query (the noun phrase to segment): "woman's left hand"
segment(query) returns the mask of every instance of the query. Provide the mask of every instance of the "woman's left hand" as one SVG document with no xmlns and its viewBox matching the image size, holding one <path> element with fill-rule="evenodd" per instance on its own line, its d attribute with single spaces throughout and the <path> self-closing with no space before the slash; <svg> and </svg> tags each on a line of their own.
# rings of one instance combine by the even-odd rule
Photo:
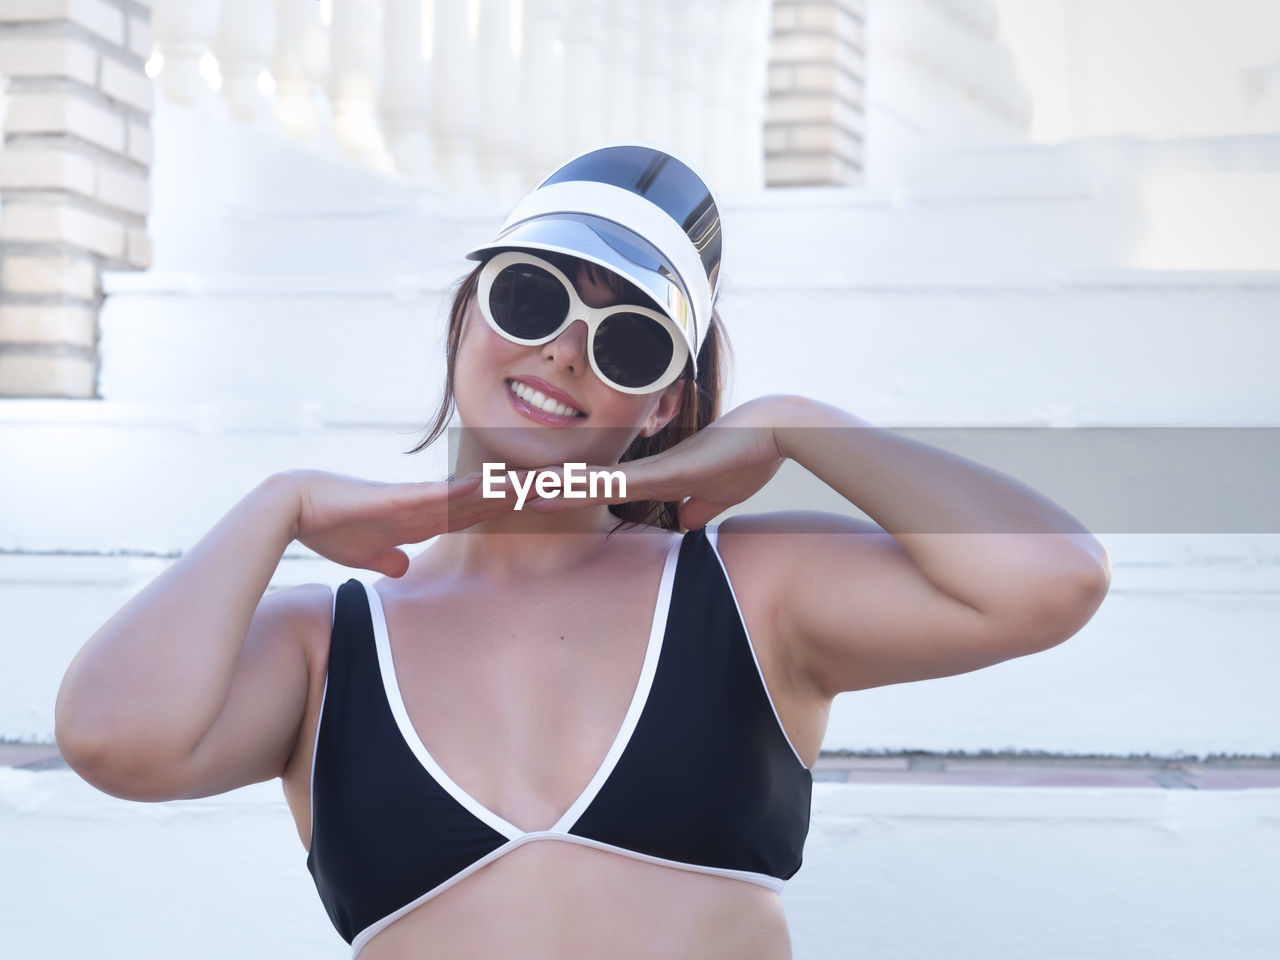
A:
<svg viewBox="0 0 1280 960">
<path fill-rule="evenodd" d="M 594 505 L 651 500 L 682 503 L 679 512 L 681 524 L 688 529 L 698 529 L 725 510 L 744 501 L 761 489 L 776 473 L 784 461 L 773 432 L 791 406 L 788 396 L 766 396 L 744 403 L 681 442 L 659 454 L 605 468 L 587 465 L 588 474 L 601 469 L 624 474 L 626 497 L 557 497 L 529 501 L 528 508 L 543 513 Z"/>
</svg>

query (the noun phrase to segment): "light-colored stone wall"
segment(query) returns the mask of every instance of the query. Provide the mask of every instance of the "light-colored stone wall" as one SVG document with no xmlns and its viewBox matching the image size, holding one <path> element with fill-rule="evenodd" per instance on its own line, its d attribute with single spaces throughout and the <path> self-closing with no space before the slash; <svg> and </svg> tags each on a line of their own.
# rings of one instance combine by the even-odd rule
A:
<svg viewBox="0 0 1280 960">
<path fill-rule="evenodd" d="M 1280 5 L 1271 0 L 989 0 L 999 13 L 1001 36 L 1015 57 L 1018 71 L 1036 106 L 1030 136 L 1037 142 L 1053 143 L 1083 138 L 1140 137 L 1153 139 L 1280 134 Z"/>
<path fill-rule="evenodd" d="M 151 258 L 145 223 L 150 204 L 148 170 L 153 156 L 150 123 L 154 93 L 143 66 L 151 51 L 151 0 L 6 0 L 0 7 L 0 73 L 6 86 L 0 172 L 0 396 L 95 397 L 97 318 L 101 297 L 101 269 L 145 269 Z"/>
<path fill-rule="evenodd" d="M 860 180 L 863 154 L 863 109 L 866 68 L 864 23 L 866 0 L 775 0 L 765 128 L 765 173 L 768 186 L 853 184 Z"/>
<path fill-rule="evenodd" d="M 1001 146 L 1025 142 L 1031 121 L 1032 103 L 1020 81 L 1016 63 L 1001 34 L 998 13 L 990 0 L 870 0 L 866 25 L 868 80 L 865 102 L 866 145 L 863 168 L 866 184 L 877 188 L 927 180 L 927 167 L 939 158 L 946 164 L 958 149 Z"/>
</svg>

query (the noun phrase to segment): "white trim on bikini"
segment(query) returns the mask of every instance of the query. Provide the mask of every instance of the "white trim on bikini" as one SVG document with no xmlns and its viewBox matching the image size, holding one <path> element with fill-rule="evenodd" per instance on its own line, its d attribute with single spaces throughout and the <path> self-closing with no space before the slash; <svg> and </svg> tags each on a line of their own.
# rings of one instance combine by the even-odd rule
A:
<svg viewBox="0 0 1280 960">
<path fill-rule="evenodd" d="M 670 611 L 670 600 L 681 539 L 677 537 L 668 549 L 653 615 L 644 661 L 628 710 L 609 750 L 595 774 L 579 796 L 547 832 L 555 834 L 567 833 L 598 792 L 613 770 L 631 737 L 650 692 Z M 525 832 L 479 802 L 452 779 L 430 753 L 414 728 L 404 703 L 396 673 L 384 611 L 379 594 L 370 584 L 363 584 L 368 595 L 379 666 L 386 697 L 403 739 L 428 773 L 461 805 L 479 819 L 511 841 L 526 836 Z"/>
<path fill-rule="evenodd" d="M 780 731 L 798 761 L 806 770 L 810 769 L 804 762 L 794 745 L 782 722 L 767 683 L 757 655 L 754 642 L 751 637 L 737 597 L 722 558 L 718 549 L 718 524 L 712 527 L 707 527 L 707 538 L 723 572 L 736 608 L 744 633 L 747 637 L 749 649 L 767 699 Z"/>
<path fill-rule="evenodd" d="M 385 615 L 379 594 L 370 584 L 361 582 L 368 597 L 379 668 L 385 696 L 403 740 L 429 775 L 460 804 L 488 826 L 508 838 L 518 837 L 523 831 L 482 805 L 456 783 L 440 766 L 424 745 L 413 726 L 402 698 L 391 653 Z"/>
<path fill-rule="evenodd" d="M 354 937 L 352 943 L 352 960 L 354 960 L 368 942 L 389 925 L 485 866 L 527 843 L 544 840 L 568 842 L 653 864 L 703 874 L 750 882 L 779 893 L 785 888 L 785 881 L 768 875 L 755 872 L 705 866 L 664 859 L 572 834 L 548 831 L 535 831 L 512 839 L 487 855 L 417 898 L 371 924 Z"/>
<path fill-rule="evenodd" d="M 619 732 L 599 769 L 578 798 L 551 828 L 549 832 L 567 834 L 594 799 L 612 773 L 631 738 L 651 691 L 669 619 L 676 562 L 682 539 L 677 538 L 668 550 L 651 624 L 651 628 L 640 678 Z"/>
</svg>

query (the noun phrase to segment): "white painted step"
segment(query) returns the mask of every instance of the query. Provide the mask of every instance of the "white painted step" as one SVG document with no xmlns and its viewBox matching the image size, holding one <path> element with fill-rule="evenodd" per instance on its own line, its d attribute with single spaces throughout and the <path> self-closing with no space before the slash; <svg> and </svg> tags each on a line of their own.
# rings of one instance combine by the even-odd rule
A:
<svg viewBox="0 0 1280 960">
<path fill-rule="evenodd" d="M 905 197 L 871 190 L 824 188 L 797 188 L 727 199 L 722 212 L 725 224 L 725 277 L 731 280 L 814 282 L 910 282 L 916 279 L 957 281 L 1055 278 L 1064 269 L 1130 264 L 1142 240 L 1141 213 L 1127 196 L 1104 202 L 1075 189 L 1024 196 Z M 445 199 L 410 195 L 390 202 L 317 200 L 298 204 L 267 199 L 227 204 L 215 212 L 186 208 L 171 217 L 160 195 L 152 222 L 154 270 L 202 276 L 364 277 L 394 289 L 404 276 L 412 283 L 439 283 L 468 269 L 465 251 L 493 237 L 511 205 L 505 201 Z"/>
<path fill-rule="evenodd" d="M 1203 175 L 1245 176 L 1280 172 L 1280 134 L 1264 134 L 1176 139 L 1144 139 L 1136 137 L 1091 138 L 1053 144 L 1007 143 L 918 154 L 896 182 L 902 196 L 950 196 L 1032 195 L 1069 190 L 1098 195 L 1155 176 L 1189 176 Z"/>
<path fill-rule="evenodd" d="M 153 211 L 149 220 L 156 271 L 200 276 L 356 277 L 394 289 L 400 276 L 437 284 L 465 269 L 464 251 L 492 237 L 513 202 L 512 198 L 446 196 L 372 174 L 339 158 L 307 151 L 264 132 L 250 131 L 164 103 L 154 118 L 157 152 L 152 181 Z M 1124 203 L 1100 202 L 1092 186 L 1070 178 L 1034 187 L 982 184 L 982 192 L 948 196 L 930 187 L 914 195 L 899 190 L 796 188 L 723 196 L 728 278 L 787 278 L 796 283 L 823 280 L 905 280 L 923 275 L 942 278 L 1050 276 L 1064 265 L 1089 266 L 1120 263 L 1133 231 L 1133 210 Z"/>
<path fill-rule="evenodd" d="M 354 426 L 320 423 L 264 424 L 260 419 L 236 420 L 235 411 L 207 407 L 167 408 L 78 401 L 8 401 L 0 406 L 0 450 L 4 451 L 6 468 L 0 472 L 0 498 L 4 519 L 0 527 L 0 549 L 8 551 L 169 554 L 189 546 L 241 497 L 271 473 L 292 468 L 322 469 L 389 481 L 435 480 L 446 474 L 444 442 L 411 457 L 405 453 L 422 438 L 410 423 Z"/>
<path fill-rule="evenodd" d="M 1274 954 L 1272 868 L 1280 853 L 1275 811 L 1280 790 L 1229 791 L 1037 787 L 858 786 L 816 783 L 804 866 L 782 894 L 796 960 L 873 956 L 881 960 L 916 960 L 944 956 L 965 960 L 1142 960 L 1200 960 L 1205 957 L 1264 958 Z M 351 952 L 329 925 L 304 864 L 305 854 L 276 783 L 259 784 L 211 799 L 140 805 L 97 794 L 68 771 L 0 770 L 0 834 L 6 837 L 6 870 L 0 872 L 0 897 L 10 951 L 17 956 L 216 960 L 236 956 L 346 958 Z M 65 902 L 77 902 L 77 923 L 67 923 Z M 1134 917 L 1159 918 L 1159 923 L 1134 923 Z"/>
<path fill-rule="evenodd" d="M 922 161 L 896 186 L 869 188 L 791 188 L 722 196 L 727 241 L 725 275 L 731 282 L 864 283 L 1054 281 L 1073 270 L 1103 268 L 1280 269 L 1280 135 L 1171 141 L 1118 140 L 966 149 Z M 356 277 L 394 291 L 406 276 L 410 285 L 441 284 L 466 269 L 463 252 L 493 235 L 514 198 L 445 196 L 371 173 L 339 157 L 309 152 L 268 133 L 249 130 L 163 103 L 154 118 L 157 152 L 152 181 L 153 211 L 149 220 L 156 271 L 199 276 Z"/>
<path fill-rule="evenodd" d="M 1280 397 L 1273 363 L 1280 350 L 1280 273 L 1108 271 L 1076 274 L 1057 283 L 805 284 L 755 280 L 726 285 L 721 309 L 735 353 L 734 402 L 765 393 L 800 392 L 886 424 L 1280 424 Z M 110 401 L 151 404 L 238 404 L 265 422 L 416 423 L 433 411 L 443 379 L 444 289 L 425 284 L 395 292 L 344 282 L 267 284 L 243 277 L 214 280 L 195 288 L 170 275 L 109 275 L 101 320 L 101 394 Z"/>
</svg>

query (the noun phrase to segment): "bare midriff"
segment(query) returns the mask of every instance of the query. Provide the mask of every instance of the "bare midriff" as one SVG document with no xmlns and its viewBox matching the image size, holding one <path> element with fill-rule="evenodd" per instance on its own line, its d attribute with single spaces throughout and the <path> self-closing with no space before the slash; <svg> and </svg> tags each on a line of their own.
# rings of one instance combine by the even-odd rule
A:
<svg viewBox="0 0 1280 960">
<path fill-rule="evenodd" d="M 779 896 L 768 888 L 747 881 L 679 870 L 557 840 L 538 840 L 518 847 L 391 923 L 366 943 L 359 960 L 420 960 L 430 957 L 470 960 L 515 956 L 527 960 L 673 960 L 790 960 L 790 940 Z"/>
</svg>

